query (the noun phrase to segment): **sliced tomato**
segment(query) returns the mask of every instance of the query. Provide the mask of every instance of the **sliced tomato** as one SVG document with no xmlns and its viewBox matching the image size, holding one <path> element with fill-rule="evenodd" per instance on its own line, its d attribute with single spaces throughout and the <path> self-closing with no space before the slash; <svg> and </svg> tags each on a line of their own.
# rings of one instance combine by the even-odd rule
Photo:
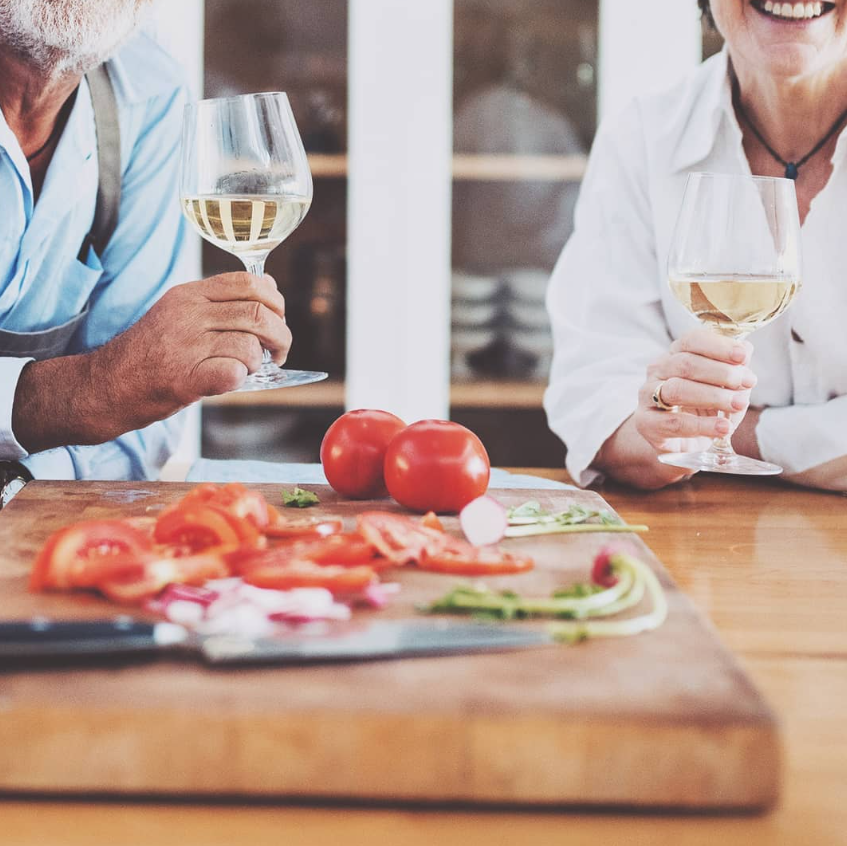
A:
<svg viewBox="0 0 847 846">
<path fill-rule="evenodd" d="M 231 574 L 223 556 L 232 548 L 225 548 L 174 558 L 150 555 L 142 559 L 115 561 L 115 570 L 119 571 L 101 580 L 97 587 L 107 597 L 125 604 L 136 604 L 153 597 L 170 584 L 182 584 L 200 586 L 210 579 L 224 578 Z"/>
<path fill-rule="evenodd" d="M 216 495 L 212 497 L 211 502 L 225 508 L 237 516 L 247 520 L 258 529 L 267 526 L 271 518 L 269 505 L 261 493 L 249 490 L 240 483 L 234 482 L 226 485 L 218 491 Z"/>
<path fill-rule="evenodd" d="M 153 535 L 158 543 L 183 548 L 190 552 L 197 552 L 220 545 L 235 546 L 241 544 L 252 546 L 258 545 L 261 538 L 259 531 L 250 521 L 235 515 L 223 508 L 211 503 L 204 504 L 197 502 L 163 512 L 157 521 Z"/>
<path fill-rule="evenodd" d="M 317 564 L 311 561 L 295 560 L 284 566 L 258 566 L 249 569 L 243 577 L 246 582 L 259 587 L 283 590 L 301 587 L 324 587 L 335 594 L 356 593 L 376 579 L 376 573 L 372 568 L 364 565 L 349 567 Z"/>
<path fill-rule="evenodd" d="M 420 518 L 420 524 L 427 528 L 442 532 L 444 532 L 444 527 L 441 521 L 434 511 L 429 511 Z"/>
<path fill-rule="evenodd" d="M 496 547 L 475 547 L 457 539 L 451 539 L 449 546 L 432 554 L 426 554 L 418 563 L 419 569 L 456 575 L 479 576 L 510 574 L 526 572 L 535 566 L 531 557 L 504 552 Z"/>
<path fill-rule="evenodd" d="M 291 519 L 279 517 L 279 519 L 266 526 L 262 530 L 267 537 L 272 538 L 290 539 L 295 538 L 323 538 L 341 532 L 343 527 L 342 521 L 337 519 L 311 518 L 297 518 Z"/>
<path fill-rule="evenodd" d="M 211 483 L 201 483 L 188 492 L 176 505 L 182 505 L 194 502 L 208 502 L 214 499 L 219 493 L 221 489 L 219 485 Z"/>
<path fill-rule="evenodd" d="M 271 518 L 270 510 L 271 508 L 261 493 L 249 490 L 241 483 L 236 482 L 221 486 L 210 483 L 204 483 L 192 489 L 181 499 L 164 510 L 162 516 L 174 511 L 197 505 L 209 505 L 223 509 L 237 517 L 249 521 L 255 528 L 260 529 L 267 525 Z"/>
<path fill-rule="evenodd" d="M 61 529 L 50 536 L 36 559 L 30 578 L 29 586 L 31 590 L 38 591 L 50 588 L 63 589 L 94 586 L 102 571 L 99 566 L 118 556 L 136 557 L 152 549 L 152 540 L 147 532 L 120 520 L 84 521 Z"/>
<path fill-rule="evenodd" d="M 434 554 L 443 549 L 449 538 L 444 532 L 422 525 L 420 521 L 408 517 L 387 512 L 366 512 L 358 516 L 357 525 L 359 533 L 378 550 L 380 554 L 399 565 L 411 562 L 419 562 L 426 553 Z"/>
<path fill-rule="evenodd" d="M 386 566 L 392 563 L 386 559 L 377 557 L 376 549 L 357 533 L 341 533 L 322 538 L 303 538 L 291 540 L 263 550 L 236 549 L 226 558 L 235 573 L 243 573 L 252 568 L 270 566 L 286 566 L 294 561 L 309 561 L 322 565 L 354 566 L 365 563 L 373 567 Z"/>
</svg>

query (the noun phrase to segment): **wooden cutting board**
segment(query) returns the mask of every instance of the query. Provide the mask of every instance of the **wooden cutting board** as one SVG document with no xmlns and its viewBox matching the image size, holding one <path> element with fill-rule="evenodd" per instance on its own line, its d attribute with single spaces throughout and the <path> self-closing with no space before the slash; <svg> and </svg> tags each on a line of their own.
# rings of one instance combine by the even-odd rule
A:
<svg viewBox="0 0 847 846">
<path fill-rule="evenodd" d="M 547 805 L 569 804 L 701 808 L 765 808 L 777 800 L 781 750 L 774 717 L 740 666 L 638 536 L 625 539 L 653 567 L 667 590 L 671 613 L 662 629 L 635 637 L 508 653 L 291 668 L 210 669 L 188 660 L 0 673 L 0 791 L 283 797 L 330 797 L 374 800 Z M 153 514 L 191 486 L 172 483 L 33 482 L 0 515 L 0 618 L 56 617 L 87 618 L 115 614 L 115 607 L 92 595 L 32 595 L 26 591 L 26 577 L 37 550 L 51 531 L 75 520 Z M 621 535 L 554 535 L 507 542 L 536 557 L 535 572 L 487 581 L 491 587 L 509 587 L 527 594 L 548 594 L 554 587 L 585 579 L 595 550 Z M 391 610 L 362 613 L 413 617 L 415 605 L 443 595 L 458 579 L 407 568 L 391 574 L 404 588 Z M 507 506 L 535 498 L 552 510 L 577 502 L 596 508 L 608 507 L 597 494 L 581 491 L 495 491 Z M 342 502 L 331 490 L 317 488 L 322 505 L 308 513 L 340 514 L 351 523 L 357 512 L 374 507 L 396 510 L 391 504 Z M 257 485 L 273 503 L 279 501 L 280 485 Z M 447 530 L 458 530 L 455 518 L 446 520 Z"/>
</svg>

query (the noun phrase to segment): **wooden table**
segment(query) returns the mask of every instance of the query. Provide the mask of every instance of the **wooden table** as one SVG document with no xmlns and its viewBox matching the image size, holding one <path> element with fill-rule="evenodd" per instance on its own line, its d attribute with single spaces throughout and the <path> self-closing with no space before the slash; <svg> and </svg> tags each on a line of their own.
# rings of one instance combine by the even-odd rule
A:
<svg viewBox="0 0 847 846">
<path fill-rule="evenodd" d="M 844 726 L 847 698 L 847 505 L 843 496 L 792 489 L 776 483 L 702 476 L 683 486 L 647 495 L 610 487 L 600 491 L 627 520 L 651 525 L 647 540 L 680 585 L 713 621 L 726 642 L 738 655 L 782 719 L 787 753 L 784 798 L 778 810 L 764 816 L 690 816 L 558 813 L 324 806 L 216 805 L 49 801 L 0 802 L 0 841 L 4 844 L 179 844 L 183 846 L 228 844 L 383 844 L 514 844 L 651 844 L 778 846 L 808 843 L 823 846 L 847 843 L 847 744 Z M 563 471 L 533 472 L 537 474 L 566 479 Z"/>
</svg>

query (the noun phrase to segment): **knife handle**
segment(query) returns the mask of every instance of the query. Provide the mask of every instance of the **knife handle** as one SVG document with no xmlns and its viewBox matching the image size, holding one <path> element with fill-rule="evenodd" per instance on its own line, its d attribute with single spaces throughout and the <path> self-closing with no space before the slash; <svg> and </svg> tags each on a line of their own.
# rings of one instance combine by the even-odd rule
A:
<svg viewBox="0 0 847 846">
<path fill-rule="evenodd" d="M 28 621 L 0 623 L 0 660 L 17 660 L 29 658 L 54 658 L 130 654 L 154 651 L 163 646 L 160 628 L 164 625 L 170 628 L 170 624 L 152 624 L 125 617 L 119 617 L 111 620 L 67 621 L 55 621 L 40 618 Z M 171 637 L 168 642 L 172 644 L 175 638 Z"/>
</svg>

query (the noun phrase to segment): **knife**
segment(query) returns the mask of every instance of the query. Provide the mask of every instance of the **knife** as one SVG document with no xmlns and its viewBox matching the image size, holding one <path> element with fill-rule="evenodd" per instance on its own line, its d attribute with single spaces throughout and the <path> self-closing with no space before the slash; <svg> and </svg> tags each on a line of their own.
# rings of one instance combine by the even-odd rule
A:
<svg viewBox="0 0 847 846">
<path fill-rule="evenodd" d="M 190 653 L 213 665 L 262 664 L 293 664 L 358 661 L 512 650 L 553 644 L 552 638 L 544 631 L 492 624 L 443 621 L 373 621 L 362 623 L 313 623 L 299 631 L 271 637 L 254 638 L 228 634 L 198 635 L 182 626 L 168 622 L 150 623 L 127 617 L 119 617 L 111 620 L 65 621 L 39 618 L 28 621 L 0 623 L 0 665 L 20 665 L 28 661 L 90 659 L 99 657 Z"/>
</svg>

